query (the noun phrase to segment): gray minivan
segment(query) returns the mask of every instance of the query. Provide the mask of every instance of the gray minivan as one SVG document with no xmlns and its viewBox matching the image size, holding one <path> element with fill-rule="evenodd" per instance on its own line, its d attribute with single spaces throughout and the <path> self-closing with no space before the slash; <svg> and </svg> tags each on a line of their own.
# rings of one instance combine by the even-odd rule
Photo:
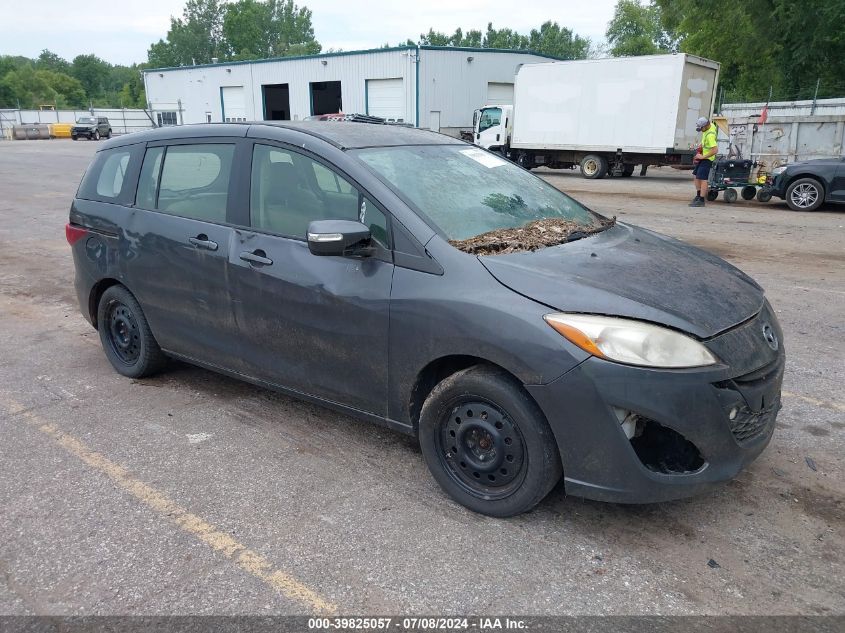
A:
<svg viewBox="0 0 845 633">
<path fill-rule="evenodd" d="M 500 157 L 450 137 L 416 129 L 371 124 L 286 122 L 278 124 L 224 124 L 169 127 L 110 140 L 98 151 L 74 198 L 66 231 L 76 267 L 76 288 L 83 314 L 98 330 L 106 356 L 121 375 L 138 378 L 158 371 L 175 358 L 304 399 L 417 436 L 428 468 L 447 494 L 473 510 L 502 518 L 531 509 L 562 479 L 568 494 L 609 501 L 652 502 L 689 496 L 733 477 L 769 444 L 779 406 L 784 359 L 781 330 L 762 289 L 745 274 L 715 256 L 673 239 L 598 215 L 535 176 Z"/>
</svg>

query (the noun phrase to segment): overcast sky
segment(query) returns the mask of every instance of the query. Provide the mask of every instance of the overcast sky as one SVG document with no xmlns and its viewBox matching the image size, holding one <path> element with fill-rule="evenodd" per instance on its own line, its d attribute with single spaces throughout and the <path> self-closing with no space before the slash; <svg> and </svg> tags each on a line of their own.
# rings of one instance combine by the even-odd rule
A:
<svg viewBox="0 0 845 633">
<path fill-rule="evenodd" d="M 316 38 L 324 48 L 351 50 L 377 47 L 387 42 L 394 45 L 410 38 L 415 40 L 430 28 L 451 33 L 455 28 L 484 30 L 491 20 L 496 28 L 509 27 L 524 34 L 549 19 L 595 41 L 602 41 L 607 22 L 612 16 L 616 0 L 424 0 L 420 2 L 403 2 L 395 0 L 308 0 L 297 4 L 308 6 L 312 11 Z M 0 38 L 0 53 L 36 57 L 45 47 L 69 60 L 79 54 L 93 53 L 112 63 L 127 64 L 146 61 L 146 52 L 151 43 L 165 37 L 171 15 L 181 16 L 184 0 L 133 0 L 121 2 L 113 0 L 37 0 L 33 5 L 16 4 L 14 10 L 8 6 L 2 11 L 12 19 L 15 28 L 5 27 Z"/>
</svg>

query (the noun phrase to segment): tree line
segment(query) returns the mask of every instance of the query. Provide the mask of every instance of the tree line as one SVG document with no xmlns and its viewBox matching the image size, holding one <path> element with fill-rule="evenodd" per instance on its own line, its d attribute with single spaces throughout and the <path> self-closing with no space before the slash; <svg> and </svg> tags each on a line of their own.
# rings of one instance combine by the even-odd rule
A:
<svg viewBox="0 0 845 633">
<path fill-rule="evenodd" d="M 144 107 L 146 100 L 139 65 L 126 66 L 112 65 L 93 54 L 79 55 L 69 62 L 45 48 L 36 60 L 20 56 L 0 56 L 0 107 L 11 108 L 36 109 L 42 106 L 51 106 L 61 109 L 86 109 L 92 106 L 137 108 Z"/>
<path fill-rule="evenodd" d="M 845 0 L 808 0 L 802 4 L 789 0 L 655 0 L 619 0 L 602 42 L 594 42 L 551 20 L 526 33 L 487 24 L 486 30 L 456 28 L 452 34 L 431 30 L 401 44 L 530 50 L 562 59 L 684 52 L 720 61 L 722 101 L 783 100 L 845 96 Z M 311 10 L 290 0 L 188 0 L 180 17 L 172 17 L 167 36 L 149 47 L 146 63 L 129 66 L 113 65 L 93 55 L 79 55 L 70 63 L 46 49 L 37 59 L 0 55 L 0 107 L 36 107 L 47 104 L 72 108 L 95 106 L 142 107 L 146 101 L 139 71 L 146 67 L 168 67 L 228 61 L 315 54 L 324 50 L 314 35 Z"/>
</svg>

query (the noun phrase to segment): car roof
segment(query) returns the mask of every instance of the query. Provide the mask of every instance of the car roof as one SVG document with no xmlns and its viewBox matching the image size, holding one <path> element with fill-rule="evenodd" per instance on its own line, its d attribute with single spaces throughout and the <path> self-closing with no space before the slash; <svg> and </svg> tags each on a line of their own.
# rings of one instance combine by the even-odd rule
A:
<svg viewBox="0 0 845 633">
<path fill-rule="evenodd" d="M 267 122 L 192 124 L 180 126 L 168 126 L 122 136 L 109 143 L 107 147 L 160 140 L 211 137 L 245 137 L 248 133 L 250 137 L 260 137 L 264 131 L 267 138 L 273 139 L 273 130 L 288 129 L 304 133 L 326 141 L 342 149 L 354 149 L 368 147 L 380 147 L 414 145 L 462 145 L 463 141 L 440 133 L 399 125 L 361 123 L 357 122 L 283 121 Z"/>
</svg>

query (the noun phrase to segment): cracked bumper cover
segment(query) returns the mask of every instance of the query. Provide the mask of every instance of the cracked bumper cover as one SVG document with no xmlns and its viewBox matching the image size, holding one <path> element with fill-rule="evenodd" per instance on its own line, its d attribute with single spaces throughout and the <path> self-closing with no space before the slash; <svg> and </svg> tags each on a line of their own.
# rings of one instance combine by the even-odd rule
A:
<svg viewBox="0 0 845 633">
<path fill-rule="evenodd" d="M 567 493 L 596 500 L 629 503 L 659 502 L 692 496 L 734 477 L 761 453 L 771 439 L 776 413 L 780 406 L 780 393 L 784 363 L 782 348 L 755 381 L 742 382 L 731 380 L 728 367 L 682 370 L 662 370 L 632 367 L 592 358 L 549 384 L 526 387 L 544 412 L 557 439 L 563 466 Z M 677 431 L 698 448 L 706 463 L 696 472 L 664 474 L 647 468 L 636 454 L 613 410 L 614 406 L 629 410 Z M 767 424 L 756 435 L 744 440 L 735 438 L 729 413 L 734 407 L 738 411 L 766 413 Z"/>
</svg>

